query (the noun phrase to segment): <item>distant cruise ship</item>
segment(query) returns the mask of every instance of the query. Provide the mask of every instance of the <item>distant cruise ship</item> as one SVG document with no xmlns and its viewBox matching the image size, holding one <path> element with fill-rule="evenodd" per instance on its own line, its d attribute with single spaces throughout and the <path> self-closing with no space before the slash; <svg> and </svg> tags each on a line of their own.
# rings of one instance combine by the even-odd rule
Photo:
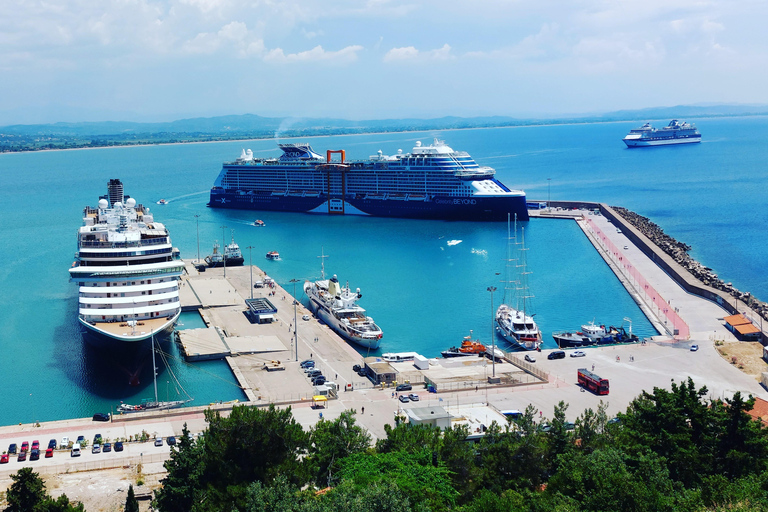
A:
<svg viewBox="0 0 768 512">
<path fill-rule="evenodd" d="M 653 128 L 650 123 L 646 123 L 639 128 L 633 129 L 630 132 L 623 140 L 628 147 L 639 147 L 663 145 L 675 144 L 696 143 L 701 142 L 701 135 L 693 124 L 672 120 L 669 125 L 661 129 Z"/>
<path fill-rule="evenodd" d="M 173 248 L 168 231 L 163 224 L 155 221 L 148 208 L 137 204 L 136 200 L 123 194 L 123 186 L 119 179 L 111 179 L 108 185 L 108 195 L 100 198 L 97 208 L 85 207 L 83 215 L 83 225 L 78 232 L 78 250 L 75 263 L 69 270 L 71 281 L 79 285 L 79 321 L 97 340 L 127 344 L 144 341 L 157 334 L 170 331 L 181 313 L 179 294 L 179 280 L 183 270 L 183 264 L 178 257 L 178 250 Z"/>
<path fill-rule="evenodd" d="M 510 189 L 495 178 L 495 169 L 477 164 L 466 152 L 458 152 L 436 139 L 432 145 L 424 146 L 418 141 L 411 153 L 388 156 L 381 152 L 361 161 L 345 161 L 345 152 L 327 150 L 327 159 L 313 151 L 309 144 L 278 144 L 283 153 L 279 158 L 255 159 L 251 150 L 244 151 L 236 161 L 224 164 L 211 190 L 209 207 L 336 214 L 349 214 L 428 219 L 473 220 L 504 220 L 508 214 L 517 215 L 518 220 L 528 220 L 524 191 Z M 331 161 L 332 153 L 340 153 L 340 161 Z"/>
</svg>

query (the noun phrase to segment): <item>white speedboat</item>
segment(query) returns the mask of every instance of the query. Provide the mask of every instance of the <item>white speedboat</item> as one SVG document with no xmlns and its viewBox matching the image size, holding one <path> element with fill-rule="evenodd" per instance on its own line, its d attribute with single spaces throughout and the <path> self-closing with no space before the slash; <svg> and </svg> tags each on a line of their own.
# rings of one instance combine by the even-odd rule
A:
<svg viewBox="0 0 768 512">
<path fill-rule="evenodd" d="M 341 286 L 336 275 L 329 279 L 324 279 L 324 271 L 321 279 L 313 282 L 307 281 L 304 285 L 304 291 L 309 299 L 309 306 L 313 313 L 342 337 L 347 340 L 369 349 L 377 349 L 380 345 L 383 333 L 371 317 L 366 315 L 366 310 L 356 304 L 362 296 L 359 288 L 353 292 L 348 285 Z"/>
</svg>

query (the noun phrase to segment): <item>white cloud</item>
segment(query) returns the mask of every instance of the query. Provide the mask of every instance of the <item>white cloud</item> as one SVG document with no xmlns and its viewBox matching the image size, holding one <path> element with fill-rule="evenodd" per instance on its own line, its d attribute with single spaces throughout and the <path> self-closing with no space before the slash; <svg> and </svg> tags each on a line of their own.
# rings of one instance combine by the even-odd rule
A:
<svg viewBox="0 0 768 512">
<path fill-rule="evenodd" d="M 446 61 L 454 58 L 452 54 L 450 45 L 446 44 L 442 47 L 437 49 L 425 51 L 420 51 L 413 46 L 390 49 L 383 57 L 384 62 L 413 61 Z"/>
<path fill-rule="evenodd" d="M 408 47 L 394 48 L 388 51 L 383 58 L 385 62 L 399 61 L 410 60 L 414 60 L 419 57 L 419 52 L 413 45 Z"/>
<path fill-rule="evenodd" d="M 179 3 L 183 5 L 188 5 L 194 7 L 198 9 L 203 13 L 208 13 L 214 10 L 219 10 L 227 4 L 227 0 L 179 0 Z"/>
<path fill-rule="evenodd" d="M 310 50 L 291 54 L 285 54 L 282 48 L 276 48 L 269 51 L 264 58 L 265 61 L 275 63 L 285 63 L 321 61 L 328 61 L 343 64 L 353 62 L 358 58 L 358 52 L 361 52 L 364 48 L 358 45 L 349 46 L 337 51 L 326 51 L 319 45 Z"/>
</svg>

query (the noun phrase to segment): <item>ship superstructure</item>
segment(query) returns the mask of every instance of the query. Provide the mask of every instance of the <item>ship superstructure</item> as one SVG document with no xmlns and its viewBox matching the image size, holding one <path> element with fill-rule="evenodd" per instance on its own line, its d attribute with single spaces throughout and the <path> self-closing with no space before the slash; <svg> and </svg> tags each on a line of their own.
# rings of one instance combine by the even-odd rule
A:
<svg viewBox="0 0 768 512">
<path fill-rule="evenodd" d="M 646 123 L 640 127 L 632 130 L 623 140 L 628 147 L 638 147 L 677 144 L 694 143 L 701 142 L 701 135 L 697 130 L 695 125 L 673 119 L 668 126 L 658 129 L 652 127 L 650 123 Z"/>
<path fill-rule="evenodd" d="M 516 214 L 519 220 L 528 220 L 525 192 L 508 188 L 496 178 L 494 169 L 478 165 L 468 153 L 455 151 L 443 142 L 436 140 L 426 147 L 419 141 L 410 153 L 399 152 L 389 157 L 380 151 L 366 160 L 345 161 L 345 151 L 328 151 L 326 158 L 313 151 L 309 144 L 278 144 L 283 153 L 279 158 L 254 158 L 251 150 L 244 150 L 235 162 L 225 163 L 211 191 L 209 207 L 338 214 L 355 214 L 393 217 L 466 220 L 502 220 L 509 214 Z M 340 159 L 333 161 L 332 155 L 340 152 Z"/>
<path fill-rule="evenodd" d="M 178 250 L 173 248 L 168 230 L 163 224 L 155 221 L 149 209 L 124 194 L 121 180 L 111 179 L 108 186 L 108 194 L 100 198 L 97 208 L 85 207 L 83 214 L 83 224 L 78 231 L 78 249 L 75 262 L 69 270 L 70 280 L 78 285 L 79 308 L 78 315 L 79 322 L 100 339 L 127 343 L 144 341 L 159 333 L 171 331 L 181 311 L 179 297 L 179 280 L 183 270 L 183 263 L 178 257 Z"/>
</svg>

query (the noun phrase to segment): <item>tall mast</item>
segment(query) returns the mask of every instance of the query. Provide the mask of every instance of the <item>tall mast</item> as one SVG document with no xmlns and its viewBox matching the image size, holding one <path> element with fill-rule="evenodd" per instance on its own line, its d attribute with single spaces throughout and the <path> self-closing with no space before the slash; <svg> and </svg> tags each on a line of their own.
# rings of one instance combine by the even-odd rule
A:
<svg viewBox="0 0 768 512">
<path fill-rule="evenodd" d="M 516 221 L 517 217 L 515 213 L 515 236 L 512 235 L 510 229 L 510 214 L 508 214 L 507 252 L 506 256 L 505 273 L 505 285 L 502 303 L 506 305 L 508 297 L 511 302 L 512 296 L 512 292 L 516 288 L 512 286 L 516 281 L 511 280 L 510 268 L 512 267 L 512 262 L 516 261 L 512 257 L 511 251 L 512 241 L 516 239 Z"/>
<path fill-rule="evenodd" d="M 158 402 L 157 378 L 157 370 L 155 360 L 155 353 L 154 334 L 152 334 L 152 358 L 153 376 L 154 386 L 155 404 L 159 403 Z"/>
<path fill-rule="evenodd" d="M 327 255 L 324 255 L 323 248 L 323 246 L 321 246 L 321 255 L 317 257 L 321 259 L 321 279 L 323 280 L 325 279 L 324 268 L 324 259 L 328 257 Z"/>
</svg>

